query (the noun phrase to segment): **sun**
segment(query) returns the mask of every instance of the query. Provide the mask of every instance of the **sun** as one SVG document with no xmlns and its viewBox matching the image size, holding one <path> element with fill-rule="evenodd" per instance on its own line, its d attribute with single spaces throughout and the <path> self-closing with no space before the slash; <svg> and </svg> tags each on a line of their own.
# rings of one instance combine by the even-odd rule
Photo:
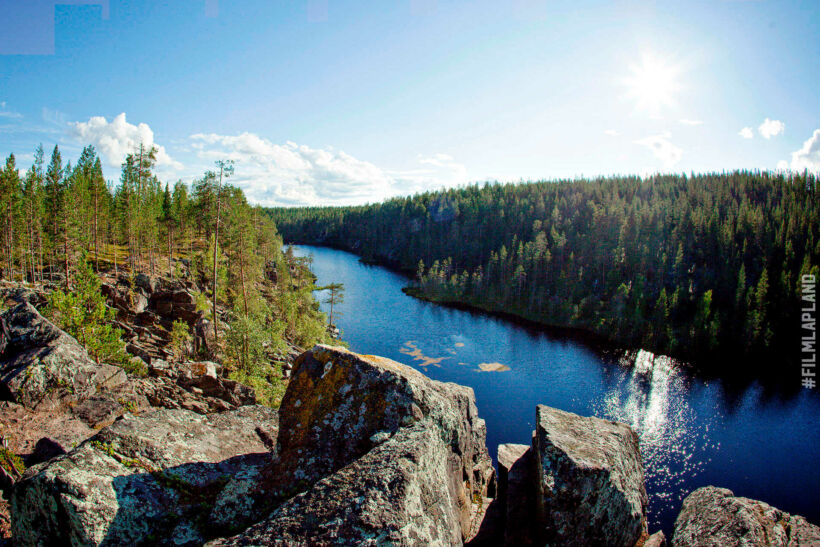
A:
<svg viewBox="0 0 820 547">
<path fill-rule="evenodd" d="M 624 79 L 628 97 L 634 101 L 637 109 L 655 117 L 660 116 L 663 110 L 676 105 L 676 98 L 681 86 L 679 82 L 680 68 L 667 60 L 650 53 L 643 53 L 639 63 L 634 63 L 629 66 L 630 75 Z"/>
</svg>

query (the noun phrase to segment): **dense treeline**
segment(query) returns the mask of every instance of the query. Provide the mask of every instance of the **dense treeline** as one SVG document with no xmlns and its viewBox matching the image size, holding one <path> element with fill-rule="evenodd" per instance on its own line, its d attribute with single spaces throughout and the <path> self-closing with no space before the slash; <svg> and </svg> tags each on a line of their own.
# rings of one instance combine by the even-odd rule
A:
<svg viewBox="0 0 820 547">
<path fill-rule="evenodd" d="M 820 262 L 820 204 L 816 177 L 810 174 L 787 175 L 763 172 L 738 172 L 726 174 L 670 175 L 516 184 L 486 184 L 407 197 L 367 206 L 275 209 L 268 210 L 286 241 L 336 246 L 416 274 L 413 292 L 432 300 L 464 303 L 488 310 L 506 312 L 546 324 L 590 330 L 627 347 L 638 346 L 702 363 L 731 355 L 730 367 L 741 367 L 752 359 L 795 357 L 799 349 L 800 278 L 802 274 L 817 273 Z"/>
<path fill-rule="evenodd" d="M 70 294 L 91 283 L 87 274 L 89 265 L 97 274 L 162 275 L 173 280 L 185 274 L 203 289 L 201 296 L 216 337 L 222 337 L 220 354 L 208 356 L 222 360 L 248 383 L 255 384 L 268 363 L 264 353 L 284 348 L 286 340 L 305 346 L 327 338 L 322 314 L 312 296 L 312 277 L 302 260 L 282 251 L 282 241 L 270 219 L 260 208 L 249 205 L 241 189 L 227 183 L 234 167 L 228 162 L 217 162 L 216 170 L 207 172 L 190 186 L 180 181 L 172 186 L 162 184 L 155 173 L 156 149 L 140 147 L 125 158 L 117 186 L 105 181 L 100 160 L 93 146 L 85 147 L 74 165 L 64 161 L 59 147 L 55 146 L 47 164 L 42 146 L 35 151 L 33 163 L 22 177 L 13 154 L 9 155 L 0 174 L 0 223 L 3 235 L 0 244 L 0 280 L 51 285 Z M 222 317 L 230 323 L 229 329 L 220 330 L 217 325 Z M 217 313 L 217 304 L 227 312 Z"/>
</svg>

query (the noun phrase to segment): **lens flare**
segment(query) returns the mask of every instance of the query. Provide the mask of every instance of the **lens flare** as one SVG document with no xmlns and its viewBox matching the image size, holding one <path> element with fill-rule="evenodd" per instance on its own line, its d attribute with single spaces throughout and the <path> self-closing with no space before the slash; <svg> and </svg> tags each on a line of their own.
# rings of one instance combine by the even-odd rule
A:
<svg viewBox="0 0 820 547">
<path fill-rule="evenodd" d="M 681 88 L 679 80 L 681 71 L 679 67 L 665 59 L 649 53 L 644 53 L 641 57 L 641 62 L 629 65 L 630 75 L 623 80 L 629 98 L 635 102 L 636 109 L 647 113 L 652 116 L 659 116 L 663 110 L 676 105 L 676 97 Z"/>
</svg>

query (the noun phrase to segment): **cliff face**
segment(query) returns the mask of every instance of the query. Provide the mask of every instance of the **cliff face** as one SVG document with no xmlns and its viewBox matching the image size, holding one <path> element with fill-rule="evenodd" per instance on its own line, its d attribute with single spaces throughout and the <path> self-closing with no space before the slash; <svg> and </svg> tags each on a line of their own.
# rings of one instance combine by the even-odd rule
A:
<svg viewBox="0 0 820 547">
<path fill-rule="evenodd" d="M 410 367 L 379 357 L 358 355 L 341 348 L 318 345 L 298 359 L 280 411 L 281 423 L 276 456 L 267 469 L 267 483 L 263 488 L 268 494 L 289 499 L 265 519 L 239 536 L 214 543 L 220 545 L 262 544 L 275 540 L 291 543 L 306 541 L 358 544 L 373 541 L 400 544 L 460 545 L 475 529 L 476 506 L 494 487 L 494 473 L 485 443 L 485 422 L 478 417 L 472 389 L 457 385 L 435 382 Z"/>
<path fill-rule="evenodd" d="M 527 545 L 630 546 L 641 545 L 647 538 L 646 510 L 647 499 L 637 435 L 627 425 L 595 418 L 583 417 L 539 404 L 536 409 L 536 428 L 531 446 L 508 444 L 500 445 L 498 453 L 499 472 L 498 505 L 502 523 L 495 537 L 496 542 L 510 547 Z"/>
<path fill-rule="evenodd" d="M 274 412 L 252 406 L 206 417 L 184 410 L 164 410 L 122 418 L 70 452 L 28 470 L 13 492 L 12 505 L 14 537 L 22 545 L 35 545 L 52 541 L 83 544 L 150 543 L 192 545 L 258 521 L 239 536 L 214 542 L 220 545 L 260 544 L 275 540 L 289 544 L 338 542 L 354 544 L 390 541 L 399 544 L 460 545 L 477 528 L 476 505 L 494 490 L 494 473 L 485 443 L 484 421 L 478 417 L 472 389 L 433 381 L 411 368 L 382 358 L 356 355 L 341 348 L 319 346 L 299 357 L 281 410 L 281 428 L 277 428 Z"/>
<path fill-rule="evenodd" d="M 98 388 L 93 396 L 82 391 L 61 413 L 85 424 L 76 448 L 41 444 L 39 460 L 11 488 L 12 529 L 18 545 L 296 545 L 560 545 L 630 547 L 665 545 L 662 534 L 647 536 L 646 499 L 637 435 L 626 425 L 537 406 L 532 445 L 501 445 L 498 484 L 485 443 L 486 432 L 470 388 L 433 381 L 414 369 L 384 358 L 356 354 L 339 347 L 317 346 L 298 357 L 280 412 L 250 404 L 220 412 L 144 408 L 138 416 L 126 411 L 111 414 L 113 422 L 95 433 L 72 408 L 100 413 L 122 385 Z M 696 491 L 687 499 L 677 523 L 673 545 L 812 545 L 820 540 L 820 528 L 757 501 L 734 497 L 730 491 L 710 487 Z M 26 350 L 18 317 L 26 308 L 9 315 L 4 359 L 19 365 Z M 216 388 L 214 364 L 196 363 L 179 373 L 181 385 L 198 378 L 198 393 Z M 92 366 L 79 356 L 79 367 Z"/>
<path fill-rule="evenodd" d="M 536 410 L 536 430 L 534 440 L 538 486 L 537 502 L 542 538 L 550 544 L 561 545 L 575 544 L 602 545 L 635 545 L 647 531 L 646 516 L 647 497 L 637 435 L 628 425 L 592 417 L 587 418 L 539 404 Z"/>
</svg>

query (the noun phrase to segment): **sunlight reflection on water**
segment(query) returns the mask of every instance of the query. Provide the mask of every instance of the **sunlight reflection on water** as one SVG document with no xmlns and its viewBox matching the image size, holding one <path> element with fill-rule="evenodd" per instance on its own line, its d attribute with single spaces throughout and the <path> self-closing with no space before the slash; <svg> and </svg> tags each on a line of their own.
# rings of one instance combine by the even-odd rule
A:
<svg viewBox="0 0 820 547">
<path fill-rule="evenodd" d="M 344 282 L 346 293 L 339 325 L 353 351 L 384 356 L 412 366 L 436 380 L 470 386 L 474 391 L 479 414 L 486 421 L 488 451 L 494 456 L 500 443 L 530 443 L 537 404 L 544 404 L 579 414 L 627 422 L 639 433 L 646 477 L 650 531 L 660 528 L 670 537 L 683 499 L 692 490 L 709 484 L 728 488 L 738 495 L 762 500 L 783 510 L 820 523 L 820 474 L 816 463 L 820 442 L 817 418 L 820 414 L 820 394 L 736 379 L 711 378 L 691 372 L 688 367 L 668 370 L 657 366 L 621 366 L 611 353 L 602 353 L 574 339 L 524 327 L 506 320 L 418 301 L 400 291 L 408 279 L 384 269 L 361 264 L 355 255 L 317 247 L 301 247 L 296 253 L 314 255 L 313 269 L 321 284 Z M 502 363 L 512 369 L 504 372 L 480 372 L 479 363 Z"/>
<path fill-rule="evenodd" d="M 710 447 L 709 424 L 700 419 L 685 397 L 687 391 L 686 378 L 671 359 L 641 351 L 636 359 L 635 366 L 624 367 L 622 379 L 594 405 L 597 415 L 628 424 L 638 433 L 644 466 L 649 503 L 650 526 L 652 516 L 658 515 L 660 510 L 672 506 L 679 507 L 687 492 L 685 486 L 705 468 L 711 459 L 705 452 Z"/>
</svg>

